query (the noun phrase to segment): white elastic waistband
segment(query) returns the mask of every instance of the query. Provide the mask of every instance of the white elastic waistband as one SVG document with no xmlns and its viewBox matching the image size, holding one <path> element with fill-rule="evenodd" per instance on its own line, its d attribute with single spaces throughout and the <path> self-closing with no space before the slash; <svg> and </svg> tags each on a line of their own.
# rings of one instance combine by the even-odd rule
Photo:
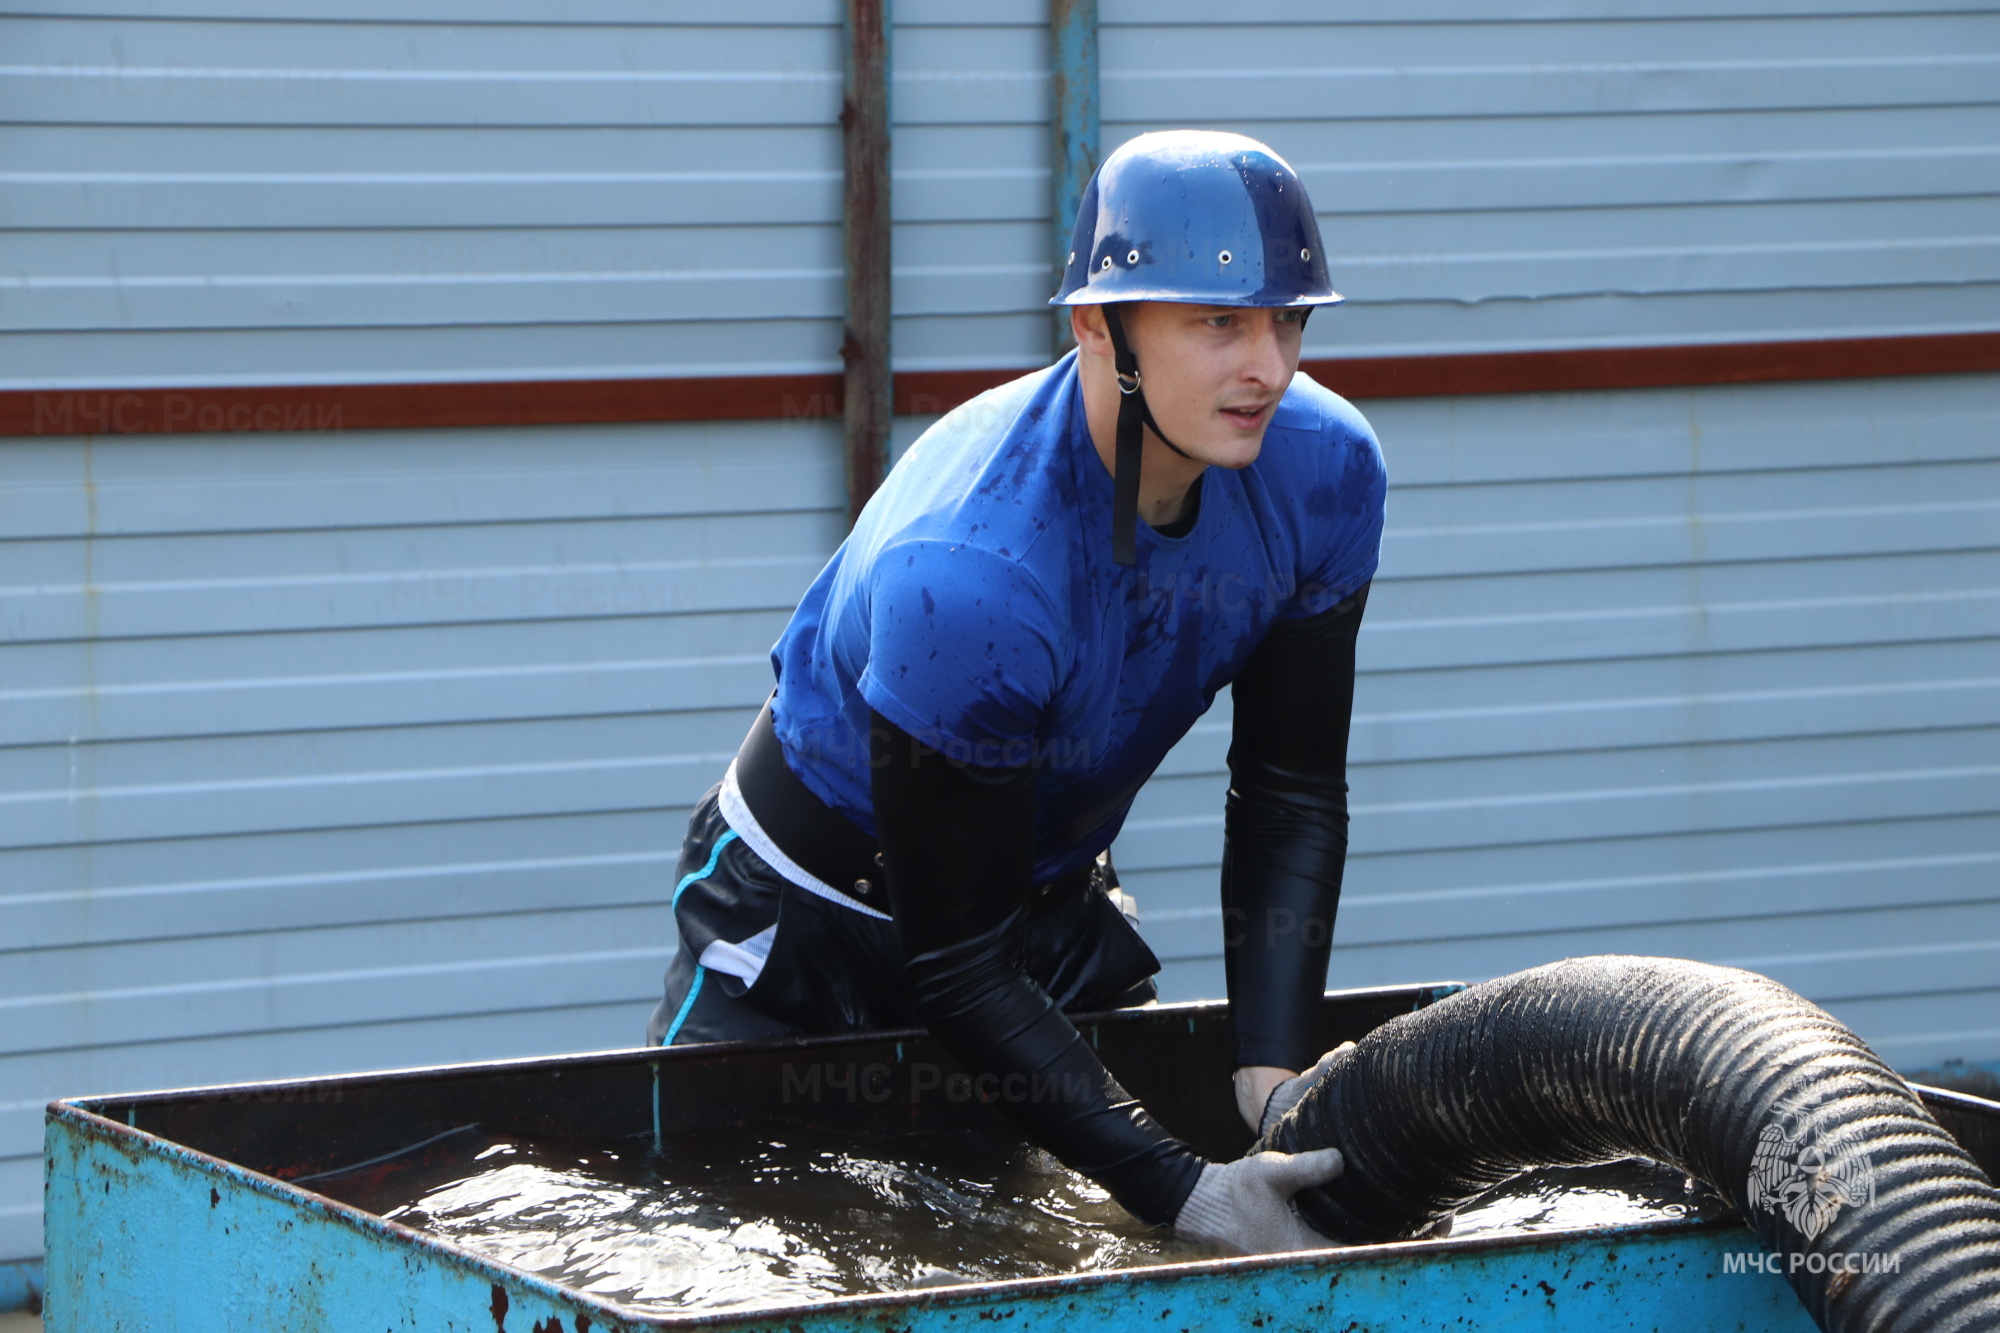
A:
<svg viewBox="0 0 2000 1333">
<path fill-rule="evenodd" d="M 879 920 L 890 921 L 892 917 L 865 904 L 808 873 L 781 850 L 758 823 L 743 798 L 737 778 L 736 763 L 732 760 L 722 782 L 719 798 L 720 813 L 744 843 L 773 869 L 796 886 L 810 893 Z"/>
</svg>

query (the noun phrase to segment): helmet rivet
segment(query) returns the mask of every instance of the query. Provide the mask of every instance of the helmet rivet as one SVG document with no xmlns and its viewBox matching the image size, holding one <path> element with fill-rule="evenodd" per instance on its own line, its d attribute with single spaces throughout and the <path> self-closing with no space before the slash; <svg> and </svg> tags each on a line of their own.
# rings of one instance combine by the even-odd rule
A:
<svg viewBox="0 0 2000 1333">
<path fill-rule="evenodd" d="M 1075 252 L 1071 251 L 1068 256 L 1067 263 L 1074 263 L 1075 257 Z"/>
<path fill-rule="evenodd" d="M 1113 267 L 1113 260 L 1110 255 L 1106 255 L 1103 259 L 1099 269 L 1102 271 L 1107 271 Z"/>
<path fill-rule="evenodd" d="M 1233 258 L 1232 254 L 1229 250 L 1225 249 L 1219 252 L 1218 260 L 1221 265 L 1227 265 L 1231 263 Z"/>
<path fill-rule="evenodd" d="M 1138 250 L 1134 249 L 1128 252 L 1126 263 L 1129 265 L 1136 265 L 1139 261 L 1140 255 Z"/>
<path fill-rule="evenodd" d="M 1310 252 L 1309 248 L 1302 248 L 1300 253 L 1301 261 L 1310 261 Z"/>
</svg>

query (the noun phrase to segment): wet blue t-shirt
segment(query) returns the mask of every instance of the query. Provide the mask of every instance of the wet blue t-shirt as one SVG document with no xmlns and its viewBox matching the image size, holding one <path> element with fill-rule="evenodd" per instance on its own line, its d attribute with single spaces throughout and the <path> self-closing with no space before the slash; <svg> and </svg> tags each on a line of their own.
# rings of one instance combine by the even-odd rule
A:
<svg viewBox="0 0 2000 1333">
<path fill-rule="evenodd" d="M 1375 575 L 1383 521 L 1386 472 L 1371 428 L 1349 403 L 1300 374 L 1276 409 L 1256 462 L 1240 471 L 1210 466 L 1202 476 L 1197 519 L 1184 535 L 1168 537 L 1139 523 L 1135 565 L 1115 566 L 1111 548 L 1113 480 L 1089 440 L 1074 356 L 983 395 L 938 421 L 901 459 L 804 598 L 774 650 L 776 730 L 788 763 L 811 790 L 872 835 L 867 736 L 870 707 L 926 744 L 978 765 L 1034 765 L 1037 795 L 1035 877 L 1039 883 L 1085 864 L 1114 840 L 1138 787 L 1240 670 L 1274 622 L 1330 609 Z"/>
</svg>

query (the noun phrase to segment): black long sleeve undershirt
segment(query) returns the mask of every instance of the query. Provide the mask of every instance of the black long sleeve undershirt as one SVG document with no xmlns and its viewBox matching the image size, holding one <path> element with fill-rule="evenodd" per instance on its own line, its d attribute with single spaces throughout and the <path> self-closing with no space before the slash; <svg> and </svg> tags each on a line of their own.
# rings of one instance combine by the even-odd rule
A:
<svg viewBox="0 0 2000 1333">
<path fill-rule="evenodd" d="M 1303 1070 L 1317 1057 L 1314 1021 L 1325 985 L 1347 846 L 1346 752 L 1352 714 L 1356 638 L 1369 592 L 1367 586 L 1313 619 L 1277 625 L 1253 654 L 1233 685 L 1234 715 L 1222 878 L 1225 965 L 1235 1063 Z"/>
<path fill-rule="evenodd" d="M 1127 1209 L 1150 1224 L 1170 1224 L 1199 1176 L 1202 1159 L 1158 1124 L 1110 1075 L 1064 1015 L 1023 969 L 1022 936 L 1031 898 L 1035 819 L 1033 770 L 955 764 L 876 714 L 871 719 L 872 797 L 887 887 L 915 1007 L 926 1024 L 972 1075 L 994 1074 L 1001 1108 L 1030 1138 L 1069 1166 L 1099 1182 Z"/>
<path fill-rule="evenodd" d="M 1173 1137 L 1115 1082 L 1067 1019 L 1022 968 L 1022 934 L 1030 903 L 1035 819 L 1033 770 L 955 764 L 877 714 L 871 716 L 872 797 L 887 886 L 915 1006 L 925 1022 L 972 1074 L 996 1074 L 996 1086 L 1027 1090 L 1024 1096 L 1001 1096 L 1000 1106 L 1031 1139 L 1102 1184 L 1133 1214 L 1156 1224 L 1171 1223 L 1199 1175 L 1202 1159 Z M 1355 640 L 1367 596 L 1366 587 L 1322 616 L 1273 629 L 1237 679 L 1223 878 L 1226 960 L 1236 1063 L 1302 1069 L 1311 1062 L 1313 1021 L 1324 985 L 1346 848 L 1345 752 L 1352 710 Z"/>
</svg>

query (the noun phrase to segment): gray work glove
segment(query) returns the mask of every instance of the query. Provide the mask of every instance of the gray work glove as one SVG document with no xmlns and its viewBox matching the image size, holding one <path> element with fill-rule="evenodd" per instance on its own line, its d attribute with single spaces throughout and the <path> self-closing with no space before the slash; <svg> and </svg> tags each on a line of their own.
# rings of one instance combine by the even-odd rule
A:
<svg viewBox="0 0 2000 1333">
<path fill-rule="evenodd" d="M 1328 1148 L 1296 1154 L 1265 1152 L 1227 1163 L 1207 1163 L 1174 1222 L 1174 1235 L 1234 1254 L 1265 1254 L 1324 1248 L 1336 1244 L 1310 1228 L 1293 1209 L 1292 1197 L 1298 1190 L 1324 1184 L 1341 1174 L 1343 1163 L 1339 1150 Z"/>
<path fill-rule="evenodd" d="M 1268 1097 L 1257 1128 L 1260 1137 L 1269 1134 L 1273 1126 L 1302 1099 L 1305 1094 L 1342 1054 L 1354 1046 L 1354 1042 L 1347 1042 L 1321 1056 L 1312 1068 L 1278 1085 Z"/>
</svg>

